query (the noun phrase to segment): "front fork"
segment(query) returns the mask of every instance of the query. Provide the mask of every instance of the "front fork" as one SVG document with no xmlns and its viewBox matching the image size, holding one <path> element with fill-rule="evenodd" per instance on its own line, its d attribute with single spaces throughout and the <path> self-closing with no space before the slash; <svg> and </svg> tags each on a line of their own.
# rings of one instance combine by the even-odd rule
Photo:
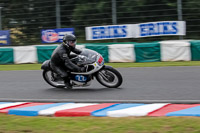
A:
<svg viewBox="0 0 200 133">
<path fill-rule="evenodd" d="M 104 71 L 106 72 L 102 72 L 102 70 L 106 67 L 112 67 L 110 66 L 106 66 L 104 65 L 96 74 L 96 75 L 99 74 L 104 80 L 108 82 L 113 82 L 111 81 L 115 78 L 111 75 L 110 74 L 106 69 Z"/>
</svg>

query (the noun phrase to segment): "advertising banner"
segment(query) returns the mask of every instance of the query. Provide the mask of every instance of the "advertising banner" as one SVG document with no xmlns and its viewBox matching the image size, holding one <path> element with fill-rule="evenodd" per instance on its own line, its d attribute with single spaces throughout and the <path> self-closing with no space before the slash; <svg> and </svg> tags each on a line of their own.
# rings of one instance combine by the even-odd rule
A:
<svg viewBox="0 0 200 133">
<path fill-rule="evenodd" d="M 86 32 L 86 40 L 94 40 L 107 39 L 124 38 L 132 38 L 133 35 L 132 30 L 132 25 L 128 24 L 124 25 L 111 25 L 103 26 L 87 27 L 85 28 Z"/>
<path fill-rule="evenodd" d="M 8 30 L 0 30 L 0 45 L 10 45 L 10 31 Z"/>
<path fill-rule="evenodd" d="M 134 35 L 133 37 L 135 38 L 148 37 L 155 36 L 159 36 L 176 35 L 185 35 L 186 31 L 186 26 L 185 21 L 161 21 L 159 22 L 152 22 L 136 24 L 133 25 Z"/>
<path fill-rule="evenodd" d="M 136 24 L 115 25 L 99 26 L 91 27 L 87 27 L 85 28 L 86 34 L 86 40 L 94 40 L 107 39 L 126 38 L 138 38 L 145 37 L 158 36 L 177 35 L 185 35 L 186 33 L 186 26 L 185 21 L 160 21 L 158 22 L 152 22 Z"/>
<path fill-rule="evenodd" d="M 74 34 L 74 28 L 62 28 L 60 29 L 55 29 L 41 30 L 41 35 L 42 43 L 55 43 L 62 42 L 62 40 L 65 34 Z"/>
</svg>

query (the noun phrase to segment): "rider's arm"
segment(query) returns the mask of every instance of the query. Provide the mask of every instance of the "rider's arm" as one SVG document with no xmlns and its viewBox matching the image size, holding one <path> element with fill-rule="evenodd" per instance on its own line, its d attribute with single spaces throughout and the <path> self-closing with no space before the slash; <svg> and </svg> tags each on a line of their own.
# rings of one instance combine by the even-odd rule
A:
<svg viewBox="0 0 200 133">
<path fill-rule="evenodd" d="M 70 71 L 77 72 L 81 71 L 81 68 L 73 63 L 71 61 L 66 53 L 62 53 L 61 52 L 60 57 L 64 62 L 65 65 Z"/>
<path fill-rule="evenodd" d="M 66 59 L 65 60 L 65 66 L 70 70 L 74 72 L 80 72 L 81 70 L 81 68 L 73 63 L 71 62 L 69 58 L 68 58 Z"/>
<path fill-rule="evenodd" d="M 77 54 L 80 54 L 82 51 L 80 49 L 74 48 L 73 47 L 72 52 L 73 52 Z"/>
</svg>

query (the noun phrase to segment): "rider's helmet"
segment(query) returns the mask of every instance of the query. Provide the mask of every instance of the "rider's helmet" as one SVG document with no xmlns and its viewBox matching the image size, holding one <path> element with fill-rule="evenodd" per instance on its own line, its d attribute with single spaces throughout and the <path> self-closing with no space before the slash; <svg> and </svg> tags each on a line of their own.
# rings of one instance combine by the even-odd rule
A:
<svg viewBox="0 0 200 133">
<path fill-rule="evenodd" d="M 66 45 L 71 46 L 69 47 L 74 47 L 75 49 L 76 45 L 76 36 L 72 34 L 66 34 L 63 38 L 63 43 Z"/>
</svg>

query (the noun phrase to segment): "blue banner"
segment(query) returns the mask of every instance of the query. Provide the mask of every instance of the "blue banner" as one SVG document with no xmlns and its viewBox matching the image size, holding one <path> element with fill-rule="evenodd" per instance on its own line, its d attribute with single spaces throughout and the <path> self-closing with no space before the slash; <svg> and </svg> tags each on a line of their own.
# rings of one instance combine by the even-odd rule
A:
<svg viewBox="0 0 200 133">
<path fill-rule="evenodd" d="M 62 28 L 60 29 L 55 29 L 41 30 L 41 35 L 42 43 L 56 43 L 60 42 L 58 43 L 62 42 L 63 38 L 65 34 L 74 34 L 74 28 Z"/>
<path fill-rule="evenodd" d="M 185 21 L 159 21 L 157 22 L 150 22 L 137 24 L 133 24 L 115 25 L 98 26 L 90 27 L 85 27 L 86 35 L 86 40 L 96 40 L 107 39 L 126 38 L 139 38 L 143 37 L 160 36 L 179 35 L 185 35 L 186 33 L 186 25 Z"/>
<path fill-rule="evenodd" d="M 132 33 L 131 25 L 127 24 L 128 25 L 114 25 L 100 26 L 90 27 L 86 27 L 86 39 L 89 40 L 94 40 L 107 39 L 124 38 L 131 38 L 133 36 Z"/>
<path fill-rule="evenodd" d="M 143 37 L 160 36 L 177 35 L 185 35 L 186 31 L 186 25 L 184 21 L 160 21 L 156 22 L 151 22 L 145 23 L 135 24 L 133 27 L 135 34 L 134 32 L 134 37 L 138 38 Z"/>
<path fill-rule="evenodd" d="M 10 45 L 10 31 L 8 30 L 0 30 L 0 45 Z"/>
</svg>

